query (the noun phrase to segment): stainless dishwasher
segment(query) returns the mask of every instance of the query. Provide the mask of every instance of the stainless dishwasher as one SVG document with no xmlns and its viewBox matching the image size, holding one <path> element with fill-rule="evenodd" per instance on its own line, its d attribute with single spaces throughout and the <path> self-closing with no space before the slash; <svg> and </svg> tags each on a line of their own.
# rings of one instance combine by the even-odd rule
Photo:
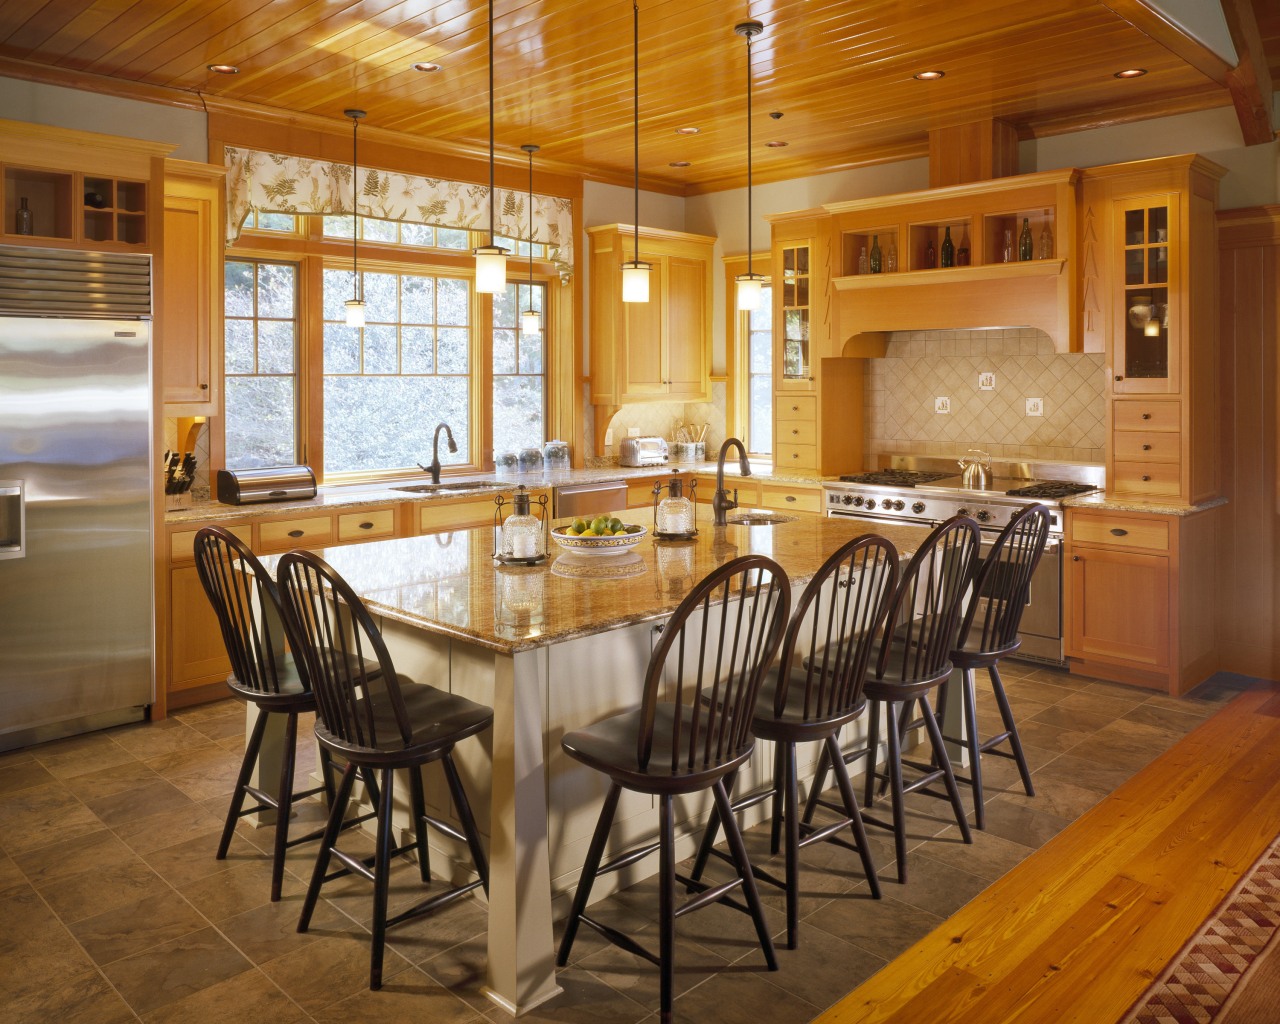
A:
<svg viewBox="0 0 1280 1024">
<path fill-rule="evenodd" d="M 584 517 L 627 508 L 627 487 L 624 481 L 606 481 L 558 486 L 553 488 L 553 516 L 557 518 L 566 517 Z"/>
</svg>

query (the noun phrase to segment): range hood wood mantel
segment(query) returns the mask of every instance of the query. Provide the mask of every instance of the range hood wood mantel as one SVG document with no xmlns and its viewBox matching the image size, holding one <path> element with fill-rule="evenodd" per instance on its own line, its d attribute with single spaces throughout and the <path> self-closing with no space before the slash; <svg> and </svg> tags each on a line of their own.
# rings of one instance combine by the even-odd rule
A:
<svg viewBox="0 0 1280 1024">
<path fill-rule="evenodd" d="M 896 331 L 1032 327 L 1046 332 L 1059 352 L 1081 351 L 1077 200 L 1081 173 L 1077 168 L 1014 176 L 935 189 L 824 205 L 831 222 L 833 247 L 843 273 L 832 278 L 834 352 L 848 357 L 882 355 L 885 333 Z M 1012 230 L 1015 247 L 1023 217 L 1029 219 L 1037 246 L 1041 227 L 1047 220 L 1053 235 L 1053 257 L 1003 263 L 1004 232 Z M 874 238 L 893 241 L 902 270 L 875 274 L 857 273 L 858 254 Z M 951 226 L 953 245 L 969 249 L 969 265 L 923 270 L 925 246 L 931 242 L 938 251 L 945 227 Z"/>
</svg>

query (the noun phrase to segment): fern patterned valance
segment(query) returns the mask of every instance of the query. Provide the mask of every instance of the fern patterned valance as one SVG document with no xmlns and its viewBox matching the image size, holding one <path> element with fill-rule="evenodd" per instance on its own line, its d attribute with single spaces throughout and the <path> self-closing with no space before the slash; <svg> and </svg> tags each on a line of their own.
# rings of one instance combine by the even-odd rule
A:
<svg viewBox="0 0 1280 1024">
<path fill-rule="evenodd" d="M 307 215 L 338 215 L 352 212 L 351 165 L 227 146 L 224 161 L 228 168 L 226 238 L 233 245 L 250 210 Z M 456 229 L 486 229 L 489 217 L 488 186 L 361 167 L 358 215 Z M 573 267 L 572 200 L 533 194 L 533 242 L 548 244 L 551 258 L 563 274 Z M 500 188 L 496 189 L 495 232 L 502 237 L 529 240 L 528 193 Z"/>
</svg>

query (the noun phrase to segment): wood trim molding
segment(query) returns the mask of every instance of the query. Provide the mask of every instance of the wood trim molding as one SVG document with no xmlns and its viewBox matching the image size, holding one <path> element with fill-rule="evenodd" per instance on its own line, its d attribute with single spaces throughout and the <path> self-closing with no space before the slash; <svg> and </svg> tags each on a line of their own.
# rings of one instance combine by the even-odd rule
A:
<svg viewBox="0 0 1280 1024">
<path fill-rule="evenodd" d="M 1228 73 L 1227 82 L 1246 146 L 1272 142 L 1276 134 L 1273 108 L 1273 84 L 1256 17 L 1250 0 L 1223 0 L 1222 6 L 1238 59 L 1238 65 Z"/>
<path fill-rule="evenodd" d="M 1219 84 L 1227 87 L 1231 67 L 1228 63 L 1202 43 L 1187 34 L 1162 11 L 1146 0 L 1099 0 L 1102 4 L 1122 19 Z M 1223 7 L 1229 7 L 1233 0 L 1227 0 Z"/>
</svg>

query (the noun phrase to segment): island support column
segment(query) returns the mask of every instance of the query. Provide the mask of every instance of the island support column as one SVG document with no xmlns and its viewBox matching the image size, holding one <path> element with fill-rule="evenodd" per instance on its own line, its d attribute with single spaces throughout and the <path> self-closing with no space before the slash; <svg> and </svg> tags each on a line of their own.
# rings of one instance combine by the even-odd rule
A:
<svg viewBox="0 0 1280 1024">
<path fill-rule="evenodd" d="M 528 1011 L 561 992 L 555 977 L 548 833 L 547 782 L 544 748 L 548 656 L 546 648 L 495 657 L 488 951 L 488 976 L 484 994 L 515 1016 Z"/>
</svg>

